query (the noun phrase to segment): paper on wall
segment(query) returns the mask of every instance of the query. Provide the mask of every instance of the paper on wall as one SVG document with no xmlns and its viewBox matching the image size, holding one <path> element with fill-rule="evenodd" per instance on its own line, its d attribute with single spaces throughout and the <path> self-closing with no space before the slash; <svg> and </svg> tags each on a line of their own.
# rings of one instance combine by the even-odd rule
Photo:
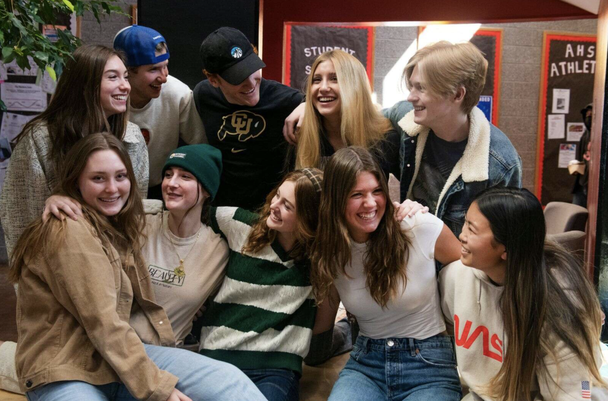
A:
<svg viewBox="0 0 608 401">
<path fill-rule="evenodd" d="M 567 126 L 567 141 L 570 142 L 579 142 L 582 136 L 585 131 L 585 127 L 584 123 L 568 123 Z"/>
<path fill-rule="evenodd" d="M 23 70 L 21 67 L 19 67 L 16 60 L 4 65 L 8 75 L 19 75 L 32 76 L 36 76 L 38 72 L 38 65 L 34 62 L 33 58 L 28 56 L 28 60 L 31 68 Z"/>
<path fill-rule="evenodd" d="M 0 95 L 8 110 L 17 111 L 36 111 L 41 112 L 45 110 L 47 105 L 47 94 L 38 86 L 34 84 L 4 82 L 0 85 L 1 89 Z"/>
<path fill-rule="evenodd" d="M 45 70 L 40 82 L 40 86 L 43 91 L 50 94 L 54 94 L 57 84 L 57 82 L 50 77 L 49 73 Z"/>
<path fill-rule="evenodd" d="M 576 152 L 577 144 L 561 143 L 560 146 L 559 151 L 558 168 L 568 168 L 569 161 L 576 159 Z"/>
<path fill-rule="evenodd" d="M 8 79 L 7 71 L 6 70 L 5 66 L 1 61 L 0 63 L 0 81 L 3 81 Z"/>
<path fill-rule="evenodd" d="M 551 114 L 547 116 L 547 125 L 548 139 L 561 139 L 565 138 L 565 115 L 561 114 Z"/>
<path fill-rule="evenodd" d="M 34 115 L 22 115 L 8 112 L 4 114 L 0 128 L 0 137 L 5 138 L 10 142 L 20 133 L 24 125 L 36 116 Z"/>
<path fill-rule="evenodd" d="M 570 89 L 558 89 L 553 89 L 553 94 L 552 113 L 556 114 L 557 113 L 568 114 L 569 112 Z"/>
</svg>

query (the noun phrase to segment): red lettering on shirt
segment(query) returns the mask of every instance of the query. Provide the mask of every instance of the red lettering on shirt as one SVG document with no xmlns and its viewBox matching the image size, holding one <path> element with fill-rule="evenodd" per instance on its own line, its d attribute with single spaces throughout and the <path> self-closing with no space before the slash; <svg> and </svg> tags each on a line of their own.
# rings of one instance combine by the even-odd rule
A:
<svg viewBox="0 0 608 401">
<path fill-rule="evenodd" d="M 460 318 L 455 313 L 454 318 L 455 339 L 456 345 L 464 348 L 469 349 L 479 336 L 482 333 L 483 349 L 483 355 L 496 360 L 502 363 L 503 359 L 502 354 L 502 347 L 503 343 L 495 333 L 490 337 L 488 328 L 482 325 L 478 326 L 470 335 L 471 328 L 473 324 L 471 321 L 467 320 L 462 331 L 462 335 L 460 335 Z M 490 351 L 490 344 L 496 352 Z"/>
<path fill-rule="evenodd" d="M 146 145 L 149 145 L 150 137 L 150 133 L 148 129 L 143 128 L 142 130 L 141 128 L 142 136 L 144 137 Z"/>
</svg>

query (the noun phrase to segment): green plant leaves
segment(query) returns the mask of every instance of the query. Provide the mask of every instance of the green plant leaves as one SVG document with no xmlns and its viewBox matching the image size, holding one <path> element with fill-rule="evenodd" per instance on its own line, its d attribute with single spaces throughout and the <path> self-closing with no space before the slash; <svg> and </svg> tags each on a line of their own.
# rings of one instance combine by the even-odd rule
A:
<svg viewBox="0 0 608 401">
<path fill-rule="evenodd" d="M 74 12 L 74 7 L 72 3 L 68 0 L 63 0 L 63 3 L 72 11 L 70 12 Z"/>
<path fill-rule="evenodd" d="M 12 48 L 8 47 L 3 47 L 2 50 L 2 59 L 5 60 L 12 56 L 13 50 Z M 7 62 L 6 60 L 5 63 Z"/>
<path fill-rule="evenodd" d="M 46 62 L 44 63 L 48 62 L 48 54 L 40 51 L 36 51 L 34 54 L 35 57 L 40 60 Z"/>
<path fill-rule="evenodd" d="M 50 67 L 52 66 L 47 65 L 45 69 L 53 81 L 56 81 L 57 79 L 57 77 L 55 72 L 53 68 Z"/>
<path fill-rule="evenodd" d="M 118 0 L 0 0 L 0 62 L 9 63 L 15 60 L 21 68 L 30 68 L 28 56 L 32 58 L 42 71 L 46 70 L 51 77 L 55 80 L 60 76 L 66 61 L 81 43 L 80 39 L 76 37 L 69 31 L 57 30 L 57 41 L 51 42 L 48 37 L 42 34 L 41 26 L 46 25 L 54 26 L 57 21 L 57 15 L 75 13 L 78 17 L 88 12 L 92 13 L 99 23 L 101 15 L 116 13 L 126 15 L 118 5 Z M 0 110 L 4 107 L 0 99 Z"/>
</svg>

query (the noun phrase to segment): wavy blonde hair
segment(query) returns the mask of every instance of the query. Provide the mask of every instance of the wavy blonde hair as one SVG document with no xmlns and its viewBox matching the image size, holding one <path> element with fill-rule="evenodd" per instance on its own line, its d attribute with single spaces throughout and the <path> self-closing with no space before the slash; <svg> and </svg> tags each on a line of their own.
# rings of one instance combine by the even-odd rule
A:
<svg viewBox="0 0 608 401">
<path fill-rule="evenodd" d="M 369 172 L 375 176 L 386 199 L 386 208 L 378 228 L 370 235 L 364 262 L 364 269 L 366 276 L 366 286 L 375 302 L 383 307 L 407 285 L 406 263 L 410 241 L 398 222 L 394 218 L 394 208 L 389 198 L 387 182 L 380 168 L 368 150 L 360 147 L 348 147 L 339 150 L 332 156 L 325 169 L 319 218 L 320 223 L 312 249 L 311 258 L 312 263 L 311 280 L 316 299 L 320 303 L 328 298 L 332 284 L 339 274 L 346 275 L 345 267 L 351 262 L 351 239 L 346 222 L 345 213 L 348 199 L 360 173 Z"/>
<path fill-rule="evenodd" d="M 358 146 L 369 149 L 384 137 L 386 132 L 392 128 L 390 121 L 384 117 L 372 102 L 371 90 L 365 69 L 361 62 L 353 56 L 341 50 L 333 50 L 321 54 L 313 63 L 307 83 L 305 113 L 296 150 L 296 168 L 313 167 L 320 167 L 321 153 L 319 135 L 322 135 L 323 127 L 323 118 L 313 106 L 312 97 L 312 86 L 314 74 L 319 64 L 327 61 L 333 63 L 340 88 L 341 114 L 341 138 L 345 146 Z"/>
</svg>

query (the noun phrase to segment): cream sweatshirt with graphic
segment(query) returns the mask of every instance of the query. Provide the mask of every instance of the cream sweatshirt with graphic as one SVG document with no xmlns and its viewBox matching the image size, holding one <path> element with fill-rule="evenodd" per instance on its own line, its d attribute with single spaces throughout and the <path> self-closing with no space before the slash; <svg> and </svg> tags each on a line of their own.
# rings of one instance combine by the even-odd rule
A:
<svg viewBox="0 0 608 401">
<path fill-rule="evenodd" d="M 494 399 L 484 394 L 485 387 L 498 372 L 509 344 L 506 338 L 499 303 L 503 288 L 492 283 L 485 273 L 456 261 L 442 269 L 439 278 L 442 310 L 449 326 L 453 326 L 458 367 L 463 381 L 469 386 L 471 392 L 465 399 L 493 401 Z M 576 400 L 608 400 L 608 390 L 595 385 L 593 378 L 573 352 L 564 344 L 556 339 L 554 348 L 557 356 L 557 360 L 551 355 L 545 356 L 546 372 L 538 371 L 532 399 L 536 401 L 545 400 L 565 401 Z M 597 349 L 598 357 L 596 363 L 601 364 L 599 343 Z"/>
</svg>

